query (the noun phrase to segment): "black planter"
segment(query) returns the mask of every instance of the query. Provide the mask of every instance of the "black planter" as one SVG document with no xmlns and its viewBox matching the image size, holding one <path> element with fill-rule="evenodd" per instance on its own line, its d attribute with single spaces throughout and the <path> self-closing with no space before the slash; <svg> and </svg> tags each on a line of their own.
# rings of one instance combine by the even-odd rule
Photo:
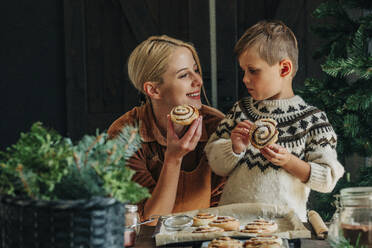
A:
<svg viewBox="0 0 372 248">
<path fill-rule="evenodd" d="M 7 196 L 0 196 L 0 221 L 1 227 L 0 244 L 0 248 L 79 248 L 123 248 L 124 242 L 124 205 L 112 198 L 103 198 L 99 197 L 88 200 L 64 201 L 38 201 L 27 199 L 23 199 Z"/>
</svg>

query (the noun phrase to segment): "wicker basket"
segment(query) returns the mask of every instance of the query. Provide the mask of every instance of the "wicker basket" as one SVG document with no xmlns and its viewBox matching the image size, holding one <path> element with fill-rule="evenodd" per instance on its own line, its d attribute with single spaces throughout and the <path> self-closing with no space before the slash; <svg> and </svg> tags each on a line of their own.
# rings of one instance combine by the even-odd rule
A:
<svg viewBox="0 0 372 248">
<path fill-rule="evenodd" d="M 103 198 L 99 197 L 88 200 L 64 201 L 39 201 L 27 199 L 21 199 L 3 195 L 0 199 L 0 220 L 1 228 L 0 243 L 2 240 L 1 248 L 12 248 L 16 247 L 21 248 L 83 248 L 87 247 L 98 248 L 122 248 L 124 244 L 124 205 L 112 198 Z"/>
</svg>

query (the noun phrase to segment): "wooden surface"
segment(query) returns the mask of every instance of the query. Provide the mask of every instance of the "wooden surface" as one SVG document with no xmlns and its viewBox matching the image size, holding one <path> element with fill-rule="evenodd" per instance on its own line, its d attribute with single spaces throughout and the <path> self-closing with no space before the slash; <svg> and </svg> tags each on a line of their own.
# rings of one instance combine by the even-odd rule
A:
<svg viewBox="0 0 372 248">
<path fill-rule="evenodd" d="M 156 247 L 155 243 L 155 239 L 153 238 L 152 237 L 155 227 L 147 226 L 142 226 L 139 234 L 137 239 L 135 247 L 142 248 Z M 300 239 L 300 246 L 295 246 L 293 247 L 310 248 L 327 248 L 331 247 L 326 240 L 317 240 L 314 238 L 311 239 Z M 198 248 L 201 246 L 182 246 L 182 244 L 179 245 L 181 246 L 171 246 L 174 247 L 179 247 Z M 308 228 L 311 229 L 307 224 L 304 225 Z"/>
</svg>

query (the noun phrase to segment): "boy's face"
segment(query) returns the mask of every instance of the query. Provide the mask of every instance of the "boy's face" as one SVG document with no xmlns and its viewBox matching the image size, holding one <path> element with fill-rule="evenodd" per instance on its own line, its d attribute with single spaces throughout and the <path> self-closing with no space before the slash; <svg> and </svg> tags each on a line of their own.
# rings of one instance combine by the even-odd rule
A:
<svg viewBox="0 0 372 248">
<path fill-rule="evenodd" d="M 293 96 L 293 92 L 291 83 L 292 79 L 290 75 L 286 74 L 283 77 L 283 65 L 279 62 L 271 66 L 259 56 L 256 45 L 249 48 L 243 53 L 241 55 L 238 60 L 240 66 L 244 72 L 243 81 L 249 93 L 253 99 L 258 100 L 263 100 L 270 99 L 268 100 L 282 99 L 289 98 Z"/>
</svg>

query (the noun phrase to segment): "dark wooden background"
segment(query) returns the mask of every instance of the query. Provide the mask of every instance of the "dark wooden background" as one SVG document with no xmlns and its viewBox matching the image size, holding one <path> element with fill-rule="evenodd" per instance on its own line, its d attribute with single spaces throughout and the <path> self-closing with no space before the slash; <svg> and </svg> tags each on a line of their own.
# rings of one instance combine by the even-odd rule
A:
<svg viewBox="0 0 372 248">
<path fill-rule="evenodd" d="M 0 115 L 0 149 L 7 147 L 18 139 L 20 132 L 27 131 L 33 122 L 39 121 L 76 140 L 86 133 L 93 134 L 96 129 L 105 130 L 118 117 L 140 103 L 141 97 L 128 80 L 126 69 L 126 61 L 132 49 L 143 40 L 152 35 L 166 34 L 193 43 L 199 53 L 203 69 L 204 85 L 211 100 L 209 13 L 208 0 L 46 0 L 19 0 L 2 2 L 0 9 Z M 299 71 L 295 79 L 295 87 L 300 87 L 306 77 L 317 77 L 320 73 L 319 61 L 314 61 L 311 56 L 319 41 L 309 30 L 310 25 L 315 23 L 310 14 L 322 0 L 307 1 L 303 0 L 264 0 L 260 1 L 238 0 L 216 0 L 217 63 L 218 67 L 218 108 L 226 112 L 236 100 L 246 94 L 236 60 L 232 50 L 235 43 L 247 27 L 262 19 L 279 19 L 285 22 L 295 33 L 299 41 L 300 52 Z"/>
</svg>

